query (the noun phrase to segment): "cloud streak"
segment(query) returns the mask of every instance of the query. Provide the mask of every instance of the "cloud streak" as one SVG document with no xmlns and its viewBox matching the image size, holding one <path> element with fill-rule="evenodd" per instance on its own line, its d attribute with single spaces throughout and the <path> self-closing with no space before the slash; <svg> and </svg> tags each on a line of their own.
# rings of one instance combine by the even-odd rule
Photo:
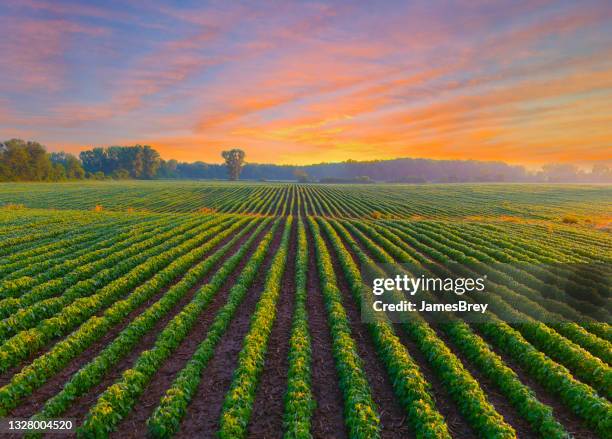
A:
<svg viewBox="0 0 612 439">
<path fill-rule="evenodd" d="M 155 145 L 166 158 L 218 161 L 219 151 L 230 146 L 243 146 L 252 161 L 297 163 L 406 156 L 475 159 L 501 159 L 515 163 L 536 164 L 551 161 L 594 161 L 610 158 L 612 73 L 610 46 L 612 39 L 612 6 L 605 1 L 569 2 L 387 2 L 383 5 L 291 2 L 262 2 L 242 4 L 232 2 L 182 3 L 180 7 L 148 1 L 137 10 L 114 5 L 92 6 L 71 2 L 30 0 L 0 5 L 0 89 L 5 107 L 0 113 L 0 133 L 5 138 L 17 133 L 47 142 L 51 147 L 77 150 L 86 146 L 137 142 Z"/>
</svg>

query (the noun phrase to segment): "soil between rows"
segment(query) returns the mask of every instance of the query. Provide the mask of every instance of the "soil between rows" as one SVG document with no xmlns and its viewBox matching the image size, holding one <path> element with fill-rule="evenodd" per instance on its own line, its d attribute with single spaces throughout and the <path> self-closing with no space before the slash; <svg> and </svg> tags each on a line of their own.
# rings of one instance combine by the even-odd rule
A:
<svg viewBox="0 0 612 439">
<path fill-rule="evenodd" d="M 501 414 L 506 422 L 513 427 L 520 438 L 535 438 L 539 437 L 533 430 L 528 421 L 518 413 L 516 409 L 501 392 L 493 382 L 487 378 L 460 352 L 443 332 L 437 328 L 437 324 L 431 320 L 428 316 L 424 316 L 425 319 L 436 333 L 436 334 L 461 362 L 465 368 L 477 382 L 497 412 Z"/>
<path fill-rule="evenodd" d="M 567 408 L 560 400 L 545 389 L 533 379 L 512 359 L 499 350 L 490 346 L 502 359 L 505 365 L 511 368 L 518 376 L 521 382 L 533 390 L 539 401 L 551 407 L 555 418 L 571 433 L 577 438 L 583 438 L 588 439 L 598 437 L 594 433 L 590 431 L 583 421 Z M 506 420 L 510 420 L 512 425 L 521 437 L 526 430 L 523 426 L 529 424 L 521 418 L 522 426 L 517 422 L 512 424 L 514 415 L 510 412 L 513 409 L 517 417 L 521 417 L 509 403 L 504 395 L 498 394 L 493 383 L 491 383 L 484 377 L 477 372 L 474 376 L 487 394 L 491 401 Z M 471 372 L 476 370 L 473 365 L 462 356 L 458 355 L 465 367 Z M 439 265 L 436 261 L 430 259 L 428 255 L 414 248 L 412 249 L 430 260 L 432 264 Z M 454 351 L 452 343 L 447 343 L 447 346 Z M 476 333 L 479 333 L 476 326 L 472 325 Z M 490 388 L 483 387 L 490 383 Z M 499 399 L 497 403 L 494 400 Z M 532 435 L 535 434 L 530 430 Z M 492 399 L 489 395 L 493 395 Z M 507 407 L 509 411 L 505 411 Z"/>
<path fill-rule="evenodd" d="M 414 434 L 406 422 L 407 415 L 395 397 L 394 390 L 383 363 L 377 356 L 376 349 L 366 326 L 361 320 L 361 312 L 351 293 L 343 270 L 336 253 L 326 233 L 322 230 L 322 235 L 330 254 L 337 281 L 337 285 L 342 294 L 342 302 L 349 320 L 352 336 L 356 343 L 359 355 L 363 361 L 364 369 L 372 394 L 373 399 L 378 408 L 381 424 L 381 437 L 386 438 L 399 438 L 414 437 Z M 358 264 L 356 259 L 352 254 L 354 262 Z"/>
<path fill-rule="evenodd" d="M 206 335 L 208 329 L 219 309 L 225 304 L 229 291 L 234 284 L 248 260 L 255 251 L 259 242 L 271 227 L 271 222 L 262 230 L 238 265 L 208 305 L 202 312 L 189 334 L 172 354 L 161 366 L 152 378 L 147 387 L 128 415 L 119 425 L 116 432 L 110 435 L 114 437 L 136 437 L 140 438 L 146 436 L 146 421 L 150 416 L 165 392 L 171 385 L 177 373 L 184 367 Z M 248 238 L 248 236 L 240 240 L 241 242 L 232 248 L 228 254 L 228 258 L 237 251 Z M 208 281 L 222 265 L 221 260 L 210 274 Z M 151 335 L 156 337 L 158 333 L 154 331 Z"/>
<path fill-rule="evenodd" d="M 532 439 L 539 438 L 538 434 L 533 431 L 533 429 L 527 420 L 518 413 L 516 409 L 501 392 L 493 382 L 482 374 L 454 345 L 444 333 L 429 322 L 436 331 L 437 335 L 451 351 L 461 362 L 465 368 L 477 382 L 486 395 L 489 401 L 494 407 L 497 412 L 501 414 L 506 422 L 513 427 L 520 438 Z"/>
<path fill-rule="evenodd" d="M 445 418 L 449 431 L 453 437 L 460 438 L 472 438 L 477 436 L 459 410 L 457 406 L 452 399 L 445 384 L 439 379 L 418 346 L 408 335 L 405 330 L 398 325 L 394 325 L 395 332 L 413 360 L 418 366 L 422 374 L 431 387 L 431 393 L 435 401 L 437 409 Z M 377 260 L 351 231 L 347 229 L 347 231 L 367 256 L 379 265 L 381 265 Z M 358 258 L 350 248 L 348 249 L 356 263 L 358 263 Z"/>
<path fill-rule="evenodd" d="M 269 247 L 258 275 L 249 289 L 244 300 L 237 310 L 226 332 L 217 345 L 213 356 L 203 373 L 202 379 L 183 420 L 179 431 L 175 437 L 214 437 L 218 428 L 218 422 L 225 395 L 229 388 L 237 362 L 238 355 L 242 347 L 243 340 L 249 329 L 251 317 L 264 287 L 266 275 L 276 252 L 279 248 L 282 235 L 283 223 L 281 222 Z M 193 348 L 193 352 L 206 335 L 203 330 Z M 211 322 L 216 314 L 211 311 L 205 318 Z M 227 282 L 227 293 L 231 289 L 236 279 Z M 164 386 L 164 391 L 169 385 L 172 380 L 168 379 Z M 190 336 L 191 342 L 196 341 Z M 160 400 L 157 396 L 155 403 Z"/>
<path fill-rule="evenodd" d="M 37 358 L 45 354 L 51 350 L 56 343 L 64 339 L 71 334 L 66 335 L 53 340 L 28 357 L 28 358 L 22 361 L 5 372 L 0 374 L 0 387 L 4 386 L 11 381 L 12 377 Z M 100 270 L 89 276 L 91 277 L 95 276 Z M 95 315 L 99 315 L 105 311 L 103 310 Z M 60 297 L 63 291 L 58 295 L 53 297 Z M 103 288 L 107 283 L 99 287 L 99 288 Z M 43 283 L 37 284 L 37 286 L 45 284 Z M 160 243 L 155 245 L 162 245 Z M 112 280 L 108 282 L 112 282 Z"/>
<path fill-rule="evenodd" d="M 37 358 L 45 354 L 51 350 L 56 343 L 60 342 L 70 336 L 70 334 L 77 329 L 76 327 L 67 334 L 53 339 L 28 357 L 26 360 L 24 360 L 4 373 L 0 374 L 0 387 L 11 381 L 12 377 L 20 371 L 24 367 L 29 364 Z M 109 284 L 124 276 L 125 275 L 120 275 L 119 277 L 107 280 L 96 288 L 101 289 Z M 162 241 L 147 248 L 146 251 L 151 250 L 163 244 Z M 100 316 L 105 312 L 108 306 L 98 311 L 93 315 Z M 92 274 L 89 278 L 81 280 L 80 282 L 95 276 L 105 269 L 101 269 Z M 150 276 L 134 288 L 136 288 L 151 279 L 154 275 Z M 146 261 L 142 261 L 130 269 L 131 270 L 139 266 Z M 59 297 L 65 292 L 63 291 L 58 295 L 53 296 L 54 298 Z M 127 296 L 126 294 L 115 300 L 121 300 Z M 172 227 L 168 227 L 163 230 L 166 232 L 172 229 Z M 208 228 L 201 233 L 205 233 L 211 228 Z M 57 315 L 56 313 L 47 318 L 51 318 Z M 90 296 L 97 293 L 95 290 Z M 134 258 L 135 255 L 129 256 Z M 136 242 L 142 242 L 142 240 Z"/>
<path fill-rule="evenodd" d="M 553 395 L 536 381 L 529 376 L 516 361 L 499 350 L 490 345 L 491 349 L 501 357 L 505 365 L 511 368 L 517 375 L 522 383 L 532 389 L 539 401 L 549 406 L 553 411 L 554 417 L 571 433 L 577 438 L 583 438 L 588 439 L 597 437 L 585 424 L 584 422 L 562 403 L 559 398 Z M 482 387 L 487 385 L 488 379 L 478 374 L 474 376 Z M 471 371 L 474 369 L 472 364 L 460 355 L 458 355 L 466 368 Z M 497 409 L 501 407 L 514 408 L 507 402 L 502 403 L 500 402 L 496 403 L 492 401 Z M 439 265 L 436 261 L 430 259 L 428 255 L 414 248 L 412 249 L 430 260 L 432 264 Z M 511 421 L 513 415 L 501 408 L 499 411 L 506 419 L 506 413 Z M 491 383 L 491 392 L 485 390 L 488 395 L 498 393 L 494 390 L 495 386 Z M 521 434 L 522 427 L 518 424 L 510 424 Z M 486 340 L 478 330 L 477 325 L 471 325 L 475 332 Z M 453 350 L 453 344 L 448 342 L 447 346 Z M 506 401 L 505 396 L 499 395 Z M 520 416 L 517 411 L 515 416 Z"/>
<path fill-rule="evenodd" d="M 312 422 L 312 433 L 315 438 L 347 438 L 347 433 L 343 415 L 344 402 L 335 365 L 332 348 L 332 342 L 329 324 L 327 318 L 327 313 L 320 287 L 320 283 L 315 258 L 315 248 L 309 244 L 308 258 L 307 289 L 308 293 L 306 303 L 309 329 L 312 343 L 312 362 L 311 366 L 312 376 L 312 390 L 316 403 L 316 407 L 313 413 Z M 309 225 L 305 224 L 308 244 L 313 242 L 313 237 Z"/>
<path fill-rule="evenodd" d="M 289 343 L 290 339 L 295 295 L 295 263 L 297 243 L 297 221 L 294 220 L 291 228 L 286 265 L 281 285 L 280 296 L 278 300 L 276 318 L 270 335 L 263 372 L 261 376 L 253 407 L 249 429 L 249 436 L 263 438 L 282 437 L 282 428 L 284 401 L 287 379 Z"/>
<path fill-rule="evenodd" d="M 39 411 L 47 400 L 59 392 L 72 375 L 92 360 L 111 342 L 138 316 L 156 302 L 173 286 L 183 277 L 187 271 L 173 280 L 169 285 L 163 288 L 152 297 L 133 311 L 125 318 L 90 346 L 80 355 L 74 359 L 63 369 L 27 398 L 11 413 L 13 416 L 28 417 Z M 221 260 L 197 285 L 188 291 L 178 304 L 173 307 L 168 314 L 157 323 L 153 330 L 149 331 L 133 351 L 126 357 L 121 360 L 118 365 L 113 368 L 115 374 L 123 370 L 122 366 L 145 349 L 147 342 L 154 343 L 149 340 L 152 336 L 157 334 L 157 329 L 164 326 L 191 298 L 197 289 L 209 279 L 212 273 L 222 265 Z M 74 410 L 89 408 L 88 404 L 83 404 L 87 398 L 97 398 L 101 386 L 97 386 L 85 395 L 74 402 L 68 413 L 80 421 L 81 417 Z M 193 265 L 200 263 L 230 241 L 232 236 L 224 239 L 195 263 Z M 111 378 L 105 378 L 104 384 Z M 237 248 L 237 244 L 232 247 Z"/>
<path fill-rule="evenodd" d="M 490 345 L 497 355 L 501 357 L 505 365 L 511 368 L 517 375 L 522 383 L 529 387 L 535 394 L 538 400 L 552 408 L 555 419 L 563 425 L 570 434 L 577 439 L 595 439 L 599 436 L 592 432 L 586 424 L 560 401 L 559 397 L 554 395 L 546 389 L 528 374 L 524 370 L 514 359 L 503 352 L 499 349 Z M 477 325 L 472 325 L 472 329 L 486 340 L 486 337 L 478 330 Z"/>
</svg>

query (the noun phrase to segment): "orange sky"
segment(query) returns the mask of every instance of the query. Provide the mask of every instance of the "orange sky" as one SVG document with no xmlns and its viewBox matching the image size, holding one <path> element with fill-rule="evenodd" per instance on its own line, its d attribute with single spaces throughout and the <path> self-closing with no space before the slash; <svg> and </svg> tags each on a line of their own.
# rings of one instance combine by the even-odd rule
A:
<svg viewBox="0 0 612 439">
<path fill-rule="evenodd" d="M 89 147 L 140 143 L 153 145 L 168 160 L 220 162 L 221 150 L 238 146 L 247 152 L 247 161 L 302 164 L 351 159 L 364 160 L 404 157 L 498 160 L 535 167 L 548 162 L 575 162 L 583 165 L 612 160 L 612 3 L 605 1 L 524 1 L 386 2 L 377 4 L 333 2 L 213 2 L 203 7 L 198 1 L 170 7 L 154 0 L 131 6 L 112 2 L 55 2 L 40 0 L 13 0 L 0 4 L 0 140 L 15 137 L 37 140 L 54 150 L 77 152 Z"/>
</svg>

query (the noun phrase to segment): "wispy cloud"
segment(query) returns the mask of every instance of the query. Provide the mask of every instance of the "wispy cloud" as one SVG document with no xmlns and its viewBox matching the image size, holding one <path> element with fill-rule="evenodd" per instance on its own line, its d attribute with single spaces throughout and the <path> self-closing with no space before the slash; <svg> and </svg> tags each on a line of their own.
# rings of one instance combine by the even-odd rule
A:
<svg viewBox="0 0 612 439">
<path fill-rule="evenodd" d="M 251 161 L 301 162 L 410 156 L 445 158 L 501 159 L 521 163 L 581 159 L 601 160 L 612 137 L 611 79 L 612 7 L 605 1 L 569 2 L 534 1 L 504 2 L 387 2 L 379 5 L 338 3 L 276 2 L 241 3 L 227 2 L 169 4 L 150 0 L 136 8 L 57 1 L 28 0 L 0 5 L 0 77 L 4 111 L 0 112 L 0 134 L 27 133 L 55 146 L 131 142 L 147 142 L 159 147 L 164 156 L 188 160 L 217 160 L 220 149 L 238 144 L 246 149 Z"/>
</svg>

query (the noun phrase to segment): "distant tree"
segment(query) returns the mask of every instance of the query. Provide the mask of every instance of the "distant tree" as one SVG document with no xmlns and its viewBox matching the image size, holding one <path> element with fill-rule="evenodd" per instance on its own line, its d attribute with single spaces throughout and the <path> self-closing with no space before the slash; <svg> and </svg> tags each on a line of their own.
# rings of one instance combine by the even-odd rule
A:
<svg viewBox="0 0 612 439">
<path fill-rule="evenodd" d="M 160 165 L 157 172 L 156 177 L 161 178 L 177 178 L 178 176 L 177 170 L 178 162 L 173 159 L 166 161 L 160 159 Z"/>
<path fill-rule="evenodd" d="M 97 171 L 99 172 L 91 173 L 89 177 L 95 180 L 103 180 L 106 178 L 105 174 L 101 171 Z"/>
<path fill-rule="evenodd" d="M 612 168 L 605 164 L 601 163 L 594 164 L 592 169 L 591 176 L 592 181 L 597 182 L 612 182 Z"/>
<path fill-rule="evenodd" d="M 50 154 L 50 159 L 54 166 L 59 165 L 64 168 L 64 175 L 63 179 L 83 179 L 85 176 L 85 171 L 81 163 L 77 157 L 71 154 L 63 152 L 54 152 Z"/>
<path fill-rule="evenodd" d="M 74 155 L 70 154 L 66 154 L 66 159 L 64 165 L 67 179 L 83 179 L 85 176 L 85 171 L 80 161 Z"/>
<path fill-rule="evenodd" d="M 310 181 L 309 175 L 308 174 L 305 170 L 301 169 L 295 169 L 293 173 L 298 182 L 303 183 Z"/>
<path fill-rule="evenodd" d="M 147 145 L 142 147 L 142 163 L 143 161 L 142 177 L 148 179 L 156 178 L 155 177 L 159 169 L 161 164 L 161 160 L 158 152 L 149 146 Z"/>
<path fill-rule="evenodd" d="M 104 172 L 103 169 L 106 163 L 106 156 L 105 152 L 103 148 L 94 148 L 91 150 L 82 151 L 79 155 L 84 168 L 86 172 L 93 173 L 100 171 Z"/>
<path fill-rule="evenodd" d="M 61 181 L 66 180 L 66 170 L 64 166 L 62 164 L 58 163 L 52 163 L 51 175 L 50 179 L 53 181 Z"/>
<path fill-rule="evenodd" d="M 0 150 L 0 180 L 7 181 L 39 181 L 50 180 L 52 177 L 52 164 L 48 154 L 43 146 L 37 142 L 30 141 L 26 141 L 19 139 L 12 139 L 5 142 Z"/>
<path fill-rule="evenodd" d="M 222 152 L 222 156 L 225 160 L 229 175 L 229 180 L 238 180 L 244 163 L 245 153 L 242 149 L 233 149 L 231 150 Z"/>
<path fill-rule="evenodd" d="M 112 146 L 105 148 L 94 148 L 91 150 L 81 152 L 80 157 L 85 171 L 91 174 L 101 172 L 108 176 L 115 175 L 115 172 L 119 171 L 127 171 L 131 178 L 151 179 L 156 177 L 161 164 L 161 160 L 158 152 L 148 145 L 136 145 L 132 146 Z M 125 175 L 121 172 L 120 175 Z"/>
<path fill-rule="evenodd" d="M 578 181 L 582 177 L 582 173 L 577 166 L 573 164 L 559 163 L 554 163 L 550 164 L 547 164 L 542 167 L 544 174 L 549 182 L 565 182 Z"/>
</svg>

